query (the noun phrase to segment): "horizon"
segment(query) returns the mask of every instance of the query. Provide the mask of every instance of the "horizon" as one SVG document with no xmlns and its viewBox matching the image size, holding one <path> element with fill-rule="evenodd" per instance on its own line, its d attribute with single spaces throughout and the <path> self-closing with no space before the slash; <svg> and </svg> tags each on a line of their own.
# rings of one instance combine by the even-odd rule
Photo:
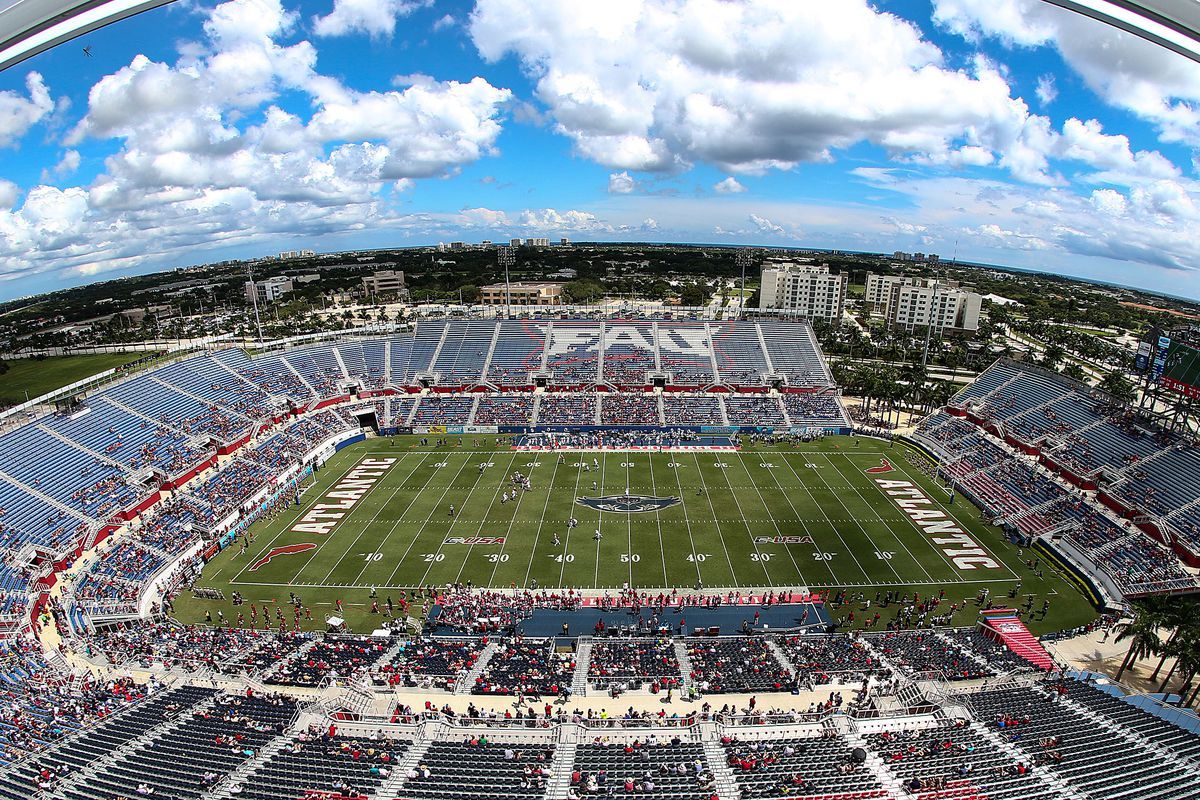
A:
<svg viewBox="0 0 1200 800">
<path fill-rule="evenodd" d="M 647 244 L 686 243 L 885 253 L 923 251 L 991 268 L 1050 274 L 1180 299 L 1200 300 L 1200 64 L 1093 20 L 1035 0 L 849 0 L 830 9 L 766 0 L 730 6 L 710 0 L 624 0 L 604 13 L 585 3 L 500 0 L 234 0 L 224 3 L 170 4 L 85 35 L 0 73 L 0 297 L 7 301 L 112 278 L 178 269 L 179 262 L 241 260 L 290 249 L 340 251 L 533 236 Z"/>
</svg>

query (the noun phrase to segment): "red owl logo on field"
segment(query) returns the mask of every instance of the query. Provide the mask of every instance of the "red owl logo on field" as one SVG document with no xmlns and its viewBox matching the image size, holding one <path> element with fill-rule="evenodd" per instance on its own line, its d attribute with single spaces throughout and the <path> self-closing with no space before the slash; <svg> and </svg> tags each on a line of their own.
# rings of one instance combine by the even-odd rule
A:
<svg viewBox="0 0 1200 800">
<path fill-rule="evenodd" d="M 894 470 L 894 468 L 889 459 L 885 458 L 881 458 L 880 465 L 866 469 L 866 472 L 870 474 L 878 474 L 890 472 Z"/>
</svg>

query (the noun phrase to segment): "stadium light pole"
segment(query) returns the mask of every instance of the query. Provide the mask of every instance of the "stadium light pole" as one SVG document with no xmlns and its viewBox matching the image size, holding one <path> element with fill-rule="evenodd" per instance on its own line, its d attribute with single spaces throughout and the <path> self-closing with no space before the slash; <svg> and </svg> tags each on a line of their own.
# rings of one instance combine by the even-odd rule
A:
<svg viewBox="0 0 1200 800">
<path fill-rule="evenodd" d="M 251 294 L 258 336 L 259 345 L 261 349 L 263 342 L 263 338 L 257 300 L 257 287 L 254 283 L 251 266 L 247 263 L 247 273 L 251 286 Z"/>
<path fill-rule="evenodd" d="M 497 250 L 498 263 L 504 267 L 505 279 L 506 318 L 511 318 L 511 295 L 509 275 L 509 269 L 515 262 L 515 255 L 511 247 L 498 247 Z"/>
<path fill-rule="evenodd" d="M 743 248 L 738 251 L 736 258 L 736 263 L 741 267 L 741 282 L 739 296 L 739 319 L 745 319 L 745 312 L 746 298 L 745 293 L 746 271 L 751 262 L 751 252 L 747 249 Z"/>
</svg>

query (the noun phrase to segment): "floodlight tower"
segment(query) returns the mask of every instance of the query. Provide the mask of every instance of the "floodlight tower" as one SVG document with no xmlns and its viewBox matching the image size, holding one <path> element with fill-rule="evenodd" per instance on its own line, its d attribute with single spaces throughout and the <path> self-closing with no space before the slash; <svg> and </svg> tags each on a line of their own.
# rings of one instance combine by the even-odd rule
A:
<svg viewBox="0 0 1200 800">
<path fill-rule="evenodd" d="M 509 269 L 515 262 L 515 254 L 512 247 L 499 246 L 497 250 L 498 264 L 504 268 L 505 280 L 506 318 L 511 318 L 511 297 L 509 275 Z"/>
<path fill-rule="evenodd" d="M 745 318 L 745 306 L 746 302 L 745 289 L 746 275 L 747 269 L 753 262 L 751 249 L 743 248 L 737 251 L 735 263 L 740 267 L 741 273 L 741 280 L 739 302 L 739 318 Z"/>
</svg>

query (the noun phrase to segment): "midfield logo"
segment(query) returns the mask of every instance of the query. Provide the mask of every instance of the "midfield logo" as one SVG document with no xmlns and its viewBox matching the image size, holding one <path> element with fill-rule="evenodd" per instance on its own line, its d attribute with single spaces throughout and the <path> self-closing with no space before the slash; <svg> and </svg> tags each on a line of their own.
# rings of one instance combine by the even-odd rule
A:
<svg viewBox="0 0 1200 800">
<path fill-rule="evenodd" d="M 506 537 L 449 537 L 443 540 L 443 545 L 502 545 L 506 542 Z"/>
<path fill-rule="evenodd" d="M 626 494 L 622 495 L 589 498 L 585 497 L 576 498 L 578 504 L 600 511 L 619 513 L 631 513 L 663 510 L 681 503 L 680 497 L 656 497 Z"/>
</svg>

